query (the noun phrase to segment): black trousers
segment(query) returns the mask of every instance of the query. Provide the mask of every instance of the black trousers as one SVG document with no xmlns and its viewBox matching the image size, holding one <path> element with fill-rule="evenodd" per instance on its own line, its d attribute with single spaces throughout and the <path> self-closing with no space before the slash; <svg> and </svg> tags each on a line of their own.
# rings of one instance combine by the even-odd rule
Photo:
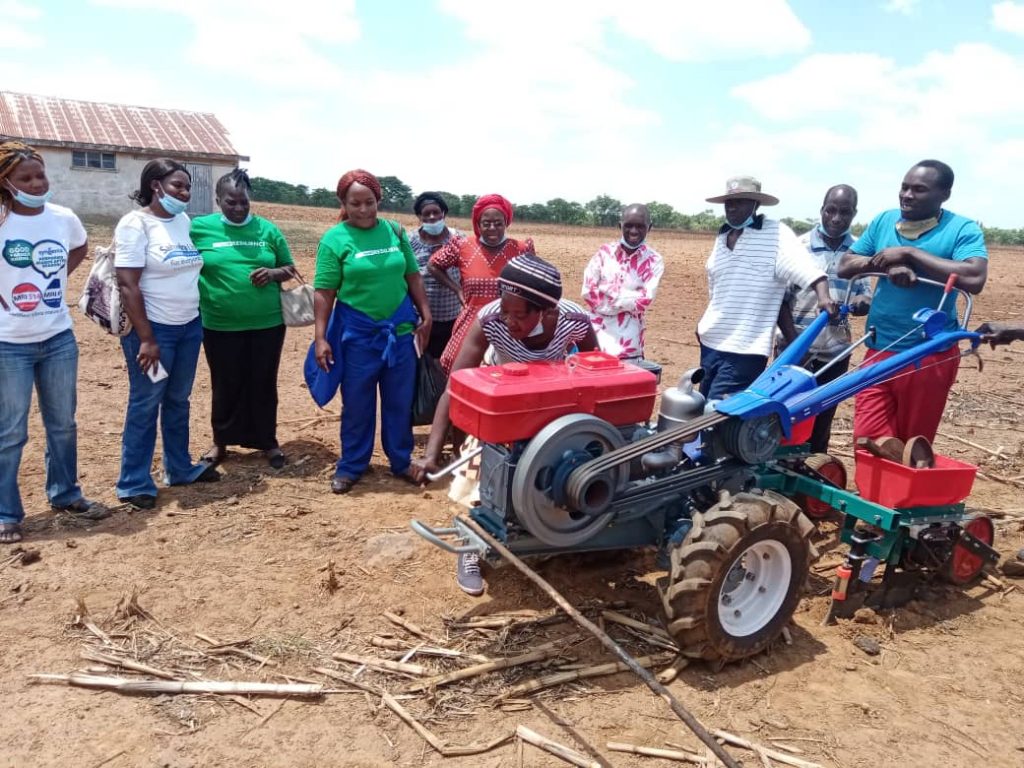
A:
<svg viewBox="0 0 1024 768">
<path fill-rule="evenodd" d="M 282 325 L 268 329 L 239 331 L 220 331 L 203 328 L 203 345 L 212 383 L 212 409 L 211 420 L 215 445 L 238 446 L 260 450 L 278 447 L 276 435 L 278 399 L 277 392 L 278 371 L 286 328 Z"/>
<path fill-rule="evenodd" d="M 434 321 L 432 325 L 426 352 L 439 361 L 443 354 L 446 346 L 451 337 L 455 320 L 440 322 Z"/>
</svg>

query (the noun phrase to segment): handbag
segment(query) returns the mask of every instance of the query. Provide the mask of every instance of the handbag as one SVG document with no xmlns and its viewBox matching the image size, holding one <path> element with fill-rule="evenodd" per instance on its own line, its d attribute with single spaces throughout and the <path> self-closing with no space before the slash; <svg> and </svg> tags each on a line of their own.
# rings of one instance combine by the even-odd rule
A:
<svg viewBox="0 0 1024 768">
<path fill-rule="evenodd" d="M 314 288 L 304 280 L 299 272 L 293 266 L 292 273 L 299 285 L 293 288 L 280 290 L 280 300 L 284 324 L 289 327 L 301 327 L 313 325 L 315 321 L 314 310 Z"/>
<path fill-rule="evenodd" d="M 94 249 L 94 262 L 87 279 L 78 306 L 85 315 L 111 335 L 118 337 L 126 336 L 132 329 L 132 323 L 125 310 L 117 280 L 114 262 L 115 245 L 113 241 L 108 247 L 98 246 Z"/>
<path fill-rule="evenodd" d="M 412 414 L 412 426 L 422 426 L 431 425 L 433 421 L 437 404 L 447 387 L 447 378 L 438 361 L 426 351 L 419 358 L 417 362 L 416 387 L 413 403 Z"/>
</svg>

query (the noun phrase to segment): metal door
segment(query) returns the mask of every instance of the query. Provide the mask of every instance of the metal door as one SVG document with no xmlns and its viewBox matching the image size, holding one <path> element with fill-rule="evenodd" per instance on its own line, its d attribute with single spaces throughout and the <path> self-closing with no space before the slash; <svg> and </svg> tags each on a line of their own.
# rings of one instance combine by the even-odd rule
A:
<svg viewBox="0 0 1024 768">
<path fill-rule="evenodd" d="M 202 164 L 184 163 L 186 168 L 191 176 L 192 185 L 191 190 L 191 197 L 186 212 L 191 216 L 210 214 L 213 210 L 213 199 L 212 166 L 208 164 Z"/>
</svg>

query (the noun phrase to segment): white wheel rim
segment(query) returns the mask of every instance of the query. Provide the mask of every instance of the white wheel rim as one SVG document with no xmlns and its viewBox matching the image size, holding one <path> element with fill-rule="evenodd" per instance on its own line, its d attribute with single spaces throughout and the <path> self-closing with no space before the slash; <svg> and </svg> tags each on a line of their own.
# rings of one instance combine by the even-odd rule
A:
<svg viewBox="0 0 1024 768">
<path fill-rule="evenodd" d="M 758 632 L 774 618 L 783 604 L 789 591 L 792 572 L 792 561 L 788 549 L 777 540 L 765 540 L 756 543 L 744 551 L 727 574 L 719 593 L 718 602 L 720 624 L 725 631 L 735 637 L 746 637 Z"/>
</svg>

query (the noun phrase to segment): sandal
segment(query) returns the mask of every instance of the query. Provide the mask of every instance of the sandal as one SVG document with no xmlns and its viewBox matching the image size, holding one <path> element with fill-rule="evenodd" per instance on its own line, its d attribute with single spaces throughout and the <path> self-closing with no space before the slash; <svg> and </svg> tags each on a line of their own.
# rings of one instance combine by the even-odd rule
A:
<svg viewBox="0 0 1024 768">
<path fill-rule="evenodd" d="M 60 512 L 64 512 L 72 515 L 77 518 L 84 520 L 101 520 L 110 516 L 111 512 L 104 504 L 94 501 L 90 501 L 83 497 L 71 503 L 63 506 L 52 505 L 53 511 Z"/>
<path fill-rule="evenodd" d="M 21 542 L 23 538 L 21 525 L 18 523 L 0 523 L 0 544 L 13 544 Z"/>
<path fill-rule="evenodd" d="M 214 467 L 218 466 L 226 457 L 227 453 L 226 446 L 215 445 L 200 457 L 200 463 L 207 463 L 209 466 Z"/>
<path fill-rule="evenodd" d="M 274 469 L 280 469 L 284 467 L 286 463 L 286 457 L 279 447 L 264 450 L 264 454 L 267 459 L 269 466 Z"/>
<path fill-rule="evenodd" d="M 331 482 L 331 489 L 334 494 L 345 494 L 349 492 L 357 482 L 357 479 L 340 476 L 335 476 Z"/>
<path fill-rule="evenodd" d="M 401 473 L 393 473 L 392 476 L 397 479 L 418 487 L 424 485 L 424 482 L 417 479 L 415 472 L 411 465 L 408 469 Z"/>
</svg>

